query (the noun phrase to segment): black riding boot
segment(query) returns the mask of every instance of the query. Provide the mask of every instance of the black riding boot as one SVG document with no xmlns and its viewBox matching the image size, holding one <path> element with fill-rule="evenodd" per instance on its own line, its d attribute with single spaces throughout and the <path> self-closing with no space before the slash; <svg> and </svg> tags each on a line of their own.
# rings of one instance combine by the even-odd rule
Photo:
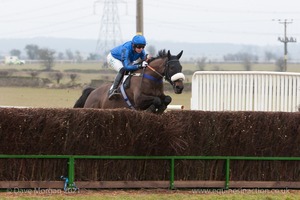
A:
<svg viewBox="0 0 300 200">
<path fill-rule="evenodd" d="M 111 100 L 116 96 L 114 95 L 118 95 L 119 93 L 118 94 L 117 89 L 123 77 L 124 73 L 124 69 L 122 67 L 122 70 L 121 68 L 115 78 L 112 88 L 109 90 L 108 95 L 108 99 Z"/>
</svg>

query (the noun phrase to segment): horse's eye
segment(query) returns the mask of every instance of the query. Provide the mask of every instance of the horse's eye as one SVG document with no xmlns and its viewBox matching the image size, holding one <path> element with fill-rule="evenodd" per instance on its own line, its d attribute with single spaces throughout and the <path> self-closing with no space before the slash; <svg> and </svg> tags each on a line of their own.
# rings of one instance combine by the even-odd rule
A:
<svg viewBox="0 0 300 200">
<path fill-rule="evenodd" d="M 170 65 L 170 69 L 172 70 L 175 69 L 175 65 Z"/>
</svg>

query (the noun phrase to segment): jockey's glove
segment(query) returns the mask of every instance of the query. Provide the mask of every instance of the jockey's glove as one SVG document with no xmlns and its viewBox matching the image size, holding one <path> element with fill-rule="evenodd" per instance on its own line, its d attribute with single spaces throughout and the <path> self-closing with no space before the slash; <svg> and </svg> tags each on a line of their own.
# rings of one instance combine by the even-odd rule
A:
<svg viewBox="0 0 300 200">
<path fill-rule="evenodd" d="M 146 61 L 147 61 L 151 59 L 151 55 L 147 54 L 146 53 L 145 60 Z"/>
<path fill-rule="evenodd" d="M 146 61 L 143 61 L 139 66 L 140 69 L 145 68 L 149 65 L 148 64 Z"/>
</svg>

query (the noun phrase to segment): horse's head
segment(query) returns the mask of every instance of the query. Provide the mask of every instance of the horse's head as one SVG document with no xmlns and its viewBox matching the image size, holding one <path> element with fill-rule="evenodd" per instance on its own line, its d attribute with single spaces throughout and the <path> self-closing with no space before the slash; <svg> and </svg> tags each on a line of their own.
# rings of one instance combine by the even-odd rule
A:
<svg viewBox="0 0 300 200">
<path fill-rule="evenodd" d="M 185 78 L 184 74 L 182 72 L 182 67 L 179 60 L 182 55 L 183 51 L 182 51 L 177 55 L 171 55 L 170 51 L 166 52 L 165 50 L 160 50 L 157 57 L 154 57 L 148 61 L 151 66 L 148 66 L 151 70 L 155 72 L 154 75 L 159 75 L 160 80 L 164 77 L 173 87 L 175 93 L 177 94 L 181 94 L 184 87 L 183 82 Z"/>
<path fill-rule="evenodd" d="M 179 60 L 183 53 L 183 51 L 182 51 L 177 55 L 171 55 L 170 51 L 168 51 L 167 56 L 168 59 L 167 60 L 165 64 L 165 73 L 164 71 L 165 78 L 173 87 L 175 93 L 177 94 L 181 94 L 184 87 L 183 82 L 185 78 L 184 74 L 182 72 L 182 68 L 181 64 Z"/>
</svg>

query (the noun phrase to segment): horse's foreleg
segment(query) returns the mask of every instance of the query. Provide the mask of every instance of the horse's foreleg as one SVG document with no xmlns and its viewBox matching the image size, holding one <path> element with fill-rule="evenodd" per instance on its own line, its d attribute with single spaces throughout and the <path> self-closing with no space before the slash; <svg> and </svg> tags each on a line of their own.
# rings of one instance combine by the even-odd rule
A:
<svg viewBox="0 0 300 200">
<path fill-rule="evenodd" d="M 161 99 L 158 97 L 153 97 L 153 100 L 151 104 L 146 110 L 146 111 L 154 113 L 157 113 L 157 109 L 162 105 Z"/>
<path fill-rule="evenodd" d="M 136 108 L 143 110 L 145 110 L 149 112 L 156 113 L 156 110 L 161 106 L 162 102 L 161 98 L 153 96 L 143 95 L 143 94 L 139 96 L 137 96 L 139 97 L 135 100 Z"/>
<path fill-rule="evenodd" d="M 151 104 L 145 111 L 152 113 L 156 113 L 156 109 L 155 105 Z"/>
<path fill-rule="evenodd" d="M 168 105 L 171 103 L 172 99 L 170 96 L 164 96 L 163 99 L 161 106 L 159 106 L 157 110 L 157 114 L 161 114 L 162 113 L 166 110 Z"/>
</svg>

